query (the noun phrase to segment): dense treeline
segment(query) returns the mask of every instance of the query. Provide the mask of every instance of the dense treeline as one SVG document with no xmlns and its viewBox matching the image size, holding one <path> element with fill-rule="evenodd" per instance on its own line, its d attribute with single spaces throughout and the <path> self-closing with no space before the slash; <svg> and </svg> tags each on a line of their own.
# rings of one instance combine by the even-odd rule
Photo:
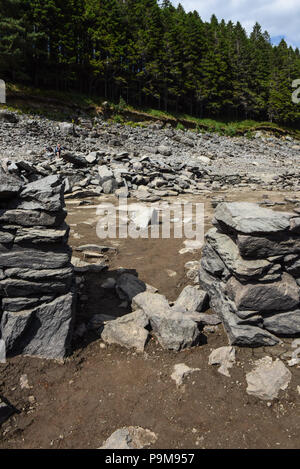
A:
<svg viewBox="0 0 300 469">
<path fill-rule="evenodd" d="M 188 113 L 202 117 L 255 118 L 297 125 L 300 115 L 300 106 L 292 103 L 292 80 L 300 78 L 300 52 L 287 45 L 283 39 L 278 46 L 272 46 L 267 32 L 263 32 L 259 24 L 255 24 L 252 34 L 248 36 L 240 23 L 220 21 L 213 15 L 210 22 L 203 22 L 197 12 L 186 13 L 181 5 L 175 8 L 169 0 L 165 0 L 160 3 L 156 0 L 0 0 L 0 77 L 9 80 L 62 90 L 72 89 L 99 95 L 115 101 L 122 97 L 129 104 L 156 107 L 162 109 Z"/>
</svg>

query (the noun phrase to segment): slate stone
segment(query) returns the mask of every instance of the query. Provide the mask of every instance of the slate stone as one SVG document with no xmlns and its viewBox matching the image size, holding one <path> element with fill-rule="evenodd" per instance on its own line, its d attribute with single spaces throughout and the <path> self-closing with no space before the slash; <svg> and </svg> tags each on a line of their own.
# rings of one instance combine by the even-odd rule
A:
<svg viewBox="0 0 300 469">
<path fill-rule="evenodd" d="M 264 316 L 263 320 L 263 324 L 266 329 L 274 334 L 287 337 L 288 336 L 292 336 L 300 333 L 300 309 L 295 309 L 297 310 L 287 312 L 272 314 L 273 315 Z"/>
<path fill-rule="evenodd" d="M 150 322 L 152 329 L 160 344 L 165 349 L 179 351 L 188 347 L 191 347 L 198 344 L 201 336 L 201 334 L 196 323 L 184 314 L 177 312 L 169 312 L 168 314 L 162 315 L 151 315 Z"/>
<path fill-rule="evenodd" d="M 6 173 L 1 169 L 0 170 L 0 201 L 7 200 L 8 200 L 14 197 L 19 194 L 24 183 L 19 179 L 13 176 Z"/>
<path fill-rule="evenodd" d="M 68 247 L 54 246 L 54 248 L 48 247 L 41 247 L 38 249 L 23 247 L 16 245 L 11 249 L 5 248 L 5 245 L 0 245 L 0 267 L 9 267 L 16 268 L 14 267 L 28 268 L 29 265 L 33 269 L 56 269 L 65 267 L 70 261 L 71 255 L 71 251 Z"/>
<path fill-rule="evenodd" d="M 228 337 L 230 344 L 245 347 L 251 347 L 272 346 L 280 342 L 280 340 L 267 331 L 255 326 L 247 324 L 238 324 L 239 318 L 234 312 L 235 308 L 234 304 L 227 298 L 224 292 L 225 290 L 225 283 L 218 281 L 201 267 L 199 268 L 199 282 L 202 288 L 208 292 L 210 299 L 210 305 L 212 309 L 221 319 Z"/>
<path fill-rule="evenodd" d="M 2 307 L 3 311 L 14 312 L 18 312 L 28 310 L 33 308 L 44 303 L 54 300 L 55 295 L 49 296 L 41 296 L 34 298 L 28 296 L 23 298 L 21 297 L 16 297 L 10 298 L 6 297 L 2 298 Z"/>
<path fill-rule="evenodd" d="M 71 292 L 56 299 L 49 303 L 39 306 L 31 311 L 18 313 L 4 312 L 2 318 L 1 324 L 2 336 L 6 343 L 7 353 L 9 357 L 17 354 L 34 355 L 46 358 L 64 358 L 67 354 L 69 350 L 73 324 L 74 308 L 74 296 Z"/>
<path fill-rule="evenodd" d="M 64 195 L 64 188 L 58 175 L 52 175 L 27 184 L 21 192 L 20 195 L 20 201 L 17 208 L 21 208 L 27 210 L 45 210 L 51 212 L 61 210 L 64 206 L 63 193 Z"/>
<path fill-rule="evenodd" d="M 144 282 L 134 275 L 129 273 L 125 273 L 121 275 L 117 278 L 116 290 L 118 294 L 121 299 L 128 299 L 130 302 L 137 295 L 142 292 L 146 291 L 146 285 Z"/>
<path fill-rule="evenodd" d="M 225 203 L 219 203 L 215 211 L 215 219 L 224 226 L 224 225 L 231 230 L 244 234 L 265 233 L 274 233 L 289 229 L 290 225 L 290 219 L 294 216 L 292 213 L 275 211 L 267 208 L 261 208 L 258 204 L 245 202 L 239 202 Z"/>
<path fill-rule="evenodd" d="M 54 294 L 52 293 L 61 294 L 66 293 L 70 289 L 72 277 L 70 277 L 69 282 L 63 281 L 54 280 L 50 281 L 36 282 L 20 279 L 7 278 L 0 281 L 0 296 L 17 297 L 23 297 L 27 295 L 38 295 L 39 293 L 48 294 Z"/>
<path fill-rule="evenodd" d="M 246 260 L 241 257 L 238 247 L 229 236 L 220 232 L 215 228 L 213 228 L 207 232 L 206 237 L 208 242 L 219 256 L 227 267 L 237 278 L 249 280 L 261 277 L 272 267 L 272 263 L 264 259 L 252 260 Z"/>
<path fill-rule="evenodd" d="M 104 327 L 104 329 L 101 335 L 102 340 L 110 344 L 117 344 L 129 348 L 134 348 L 138 351 L 143 352 L 149 333 L 145 328 L 149 325 L 149 320 L 142 310 L 138 310 L 109 322 Z"/>
<path fill-rule="evenodd" d="M 272 256 L 285 255 L 296 253 L 300 253 L 300 237 L 295 235 L 285 233 L 281 233 L 276 235 L 255 236 L 237 235 L 237 243 L 241 256 L 247 258 L 265 259 Z"/>
<path fill-rule="evenodd" d="M 299 305 L 299 294 L 300 290 L 294 278 L 290 275 L 284 272 L 280 281 L 268 283 L 250 283 L 243 285 L 235 278 L 231 276 L 226 285 L 226 291 L 231 300 L 233 300 L 238 310 L 256 310 L 262 312 L 283 311 L 287 311 L 296 307 Z"/>
<path fill-rule="evenodd" d="M 186 311 L 199 311 L 199 312 L 203 311 L 207 308 L 208 302 L 208 297 L 207 292 L 190 285 L 187 285 L 182 291 L 177 299 L 174 304 L 173 309 L 182 308 Z"/>
<path fill-rule="evenodd" d="M 67 214 L 65 211 L 54 212 L 50 212 L 35 210 L 10 209 L 12 210 L 0 210 L 0 224 L 18 225 L 26 227 L 38 226 L 42 226 L 55 227 L 60 226 L 63 222 Z"/>
<path fill-rule="evenodd" d="M 215 251 L 209 243 L 206 243 L 202 251 L 201 264 L 205 270 L 209 272 L 214 276 L 221 278 L 226 276 L 229 277 L 230 275 L 229 271 L 220 257 Z"/>
</svg>

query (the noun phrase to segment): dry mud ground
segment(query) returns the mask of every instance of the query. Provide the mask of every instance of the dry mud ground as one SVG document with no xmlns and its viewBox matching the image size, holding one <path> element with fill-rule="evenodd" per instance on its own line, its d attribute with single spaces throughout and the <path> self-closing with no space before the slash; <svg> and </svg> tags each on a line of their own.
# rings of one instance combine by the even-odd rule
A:
<svg viewBox="0 0 300 469">
<path fill-rule="evenodd" d="M 254 349 L 237 349 L 237 362 L 231 370 L 231 379 L 219 374 L 216 367 L 208 366 L 208 357 L 212 349 L 228 344 L 223 327 L 219 326 L 216 332 L 203 335 L 203 342 L 201 346 L 177 353 L 162 350 L 154 338 L 147 344 L 144 355 L 115 346 L 101 347 L 101 340 L 89 337 L 83 342 L 77 343 L 73 354 L 63 363 L 28 357 L 15 357 L 0 365 L 0 393 L 14 405 L 18 412 L 0 428 L 0 448 L 98 448 L 108 436 L 118 428 L 131 425 L 147 428 L 156 433 L 158 438 L 153 448 L 165 449 L 198 448 L 300 448 L 300 421 L 299 417 L 300 397 L 297 387 L 300 383 L 300 368 L 291 368 L 292 380 L 287 390 L 281 392 L 279 399 L 269 403 L 247 395 L 245 374 L 252 368 L 255 360 L 267 354 L 277 358 L 290 349 L 290 340 L 285 340 L 283 346 Z M 98 312 L 122 314 L 128 311 L 118 311 L 118 302 L 113 296 L 104 298 L 99 287 L 105 277 L 112 276 L 118 267 L 135 269 L 142 280 L 154 286 L 170 300 L 174 300 L 184 286 L 190 282 L 185 275 L 184 264 L 190 260 L 199 260 L 201 251 L 181 255 L 177 253 L 183 246 L 183 240 L 127 240 L 120 241 L 117 255 L 111 256 L 109 271 L 103 274 L 91 275 L 87 293 L 89 297 L 87 308 L 79 314 L 88 316 Z M 92 200 L 93 206 L 79 205 L 77 201 L 68 202 L 68 221 L 72 226 L 70 242 L 73 248 L 82 244 L 90 243 L 115 245 L 115 241 L 100 241 L 96 234 L 96 206 L 100 200 Z M 201 369 L 185 379 L 184 385 L 178 388 L 170 377 L 175 363 L 184 363 L 190 367 Z M 226 200 L 262 201 L 264 192 L 236 192 L 226 193 Z M 202 198 L 194 197 L 189 200 L 205 203 L 206 229 L 209 227 L 213 212 L 209 194 Z M 270 193 L 269 198 L 274 201 L 284 201 L 285 194 L 292 198 L 298 194 Z M 20 379 L 21 374 L 27 374 L 29 389 L 21 389 Z M 279 210 L 290 208 L 288 204 L 274 207 Z M 167 270 L 177 272 L 171 277 Z"/>
</svg>

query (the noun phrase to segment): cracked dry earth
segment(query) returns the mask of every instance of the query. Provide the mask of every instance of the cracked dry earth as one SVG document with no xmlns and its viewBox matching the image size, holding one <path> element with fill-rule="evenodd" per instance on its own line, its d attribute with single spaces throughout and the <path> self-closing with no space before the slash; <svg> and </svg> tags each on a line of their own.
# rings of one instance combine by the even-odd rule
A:
<svg viewBox="0 0 300 469">
<path fill-rule="evenodd" d="M 291 367 L 292 379 L 287 389 L 270 403 L 246 394 L 246 375 L 253 367 L 254 361 L 266 355 L 284 358 L 291 350 L 291 339 L 284 339 L 282 345 L 259 349 L 236 348 L 236 362 L 230 372 L 231 378 L 218 374 L 217 367 L 207 364 L 211 350 L 229 344 L 221 324 L 214 332 L 205 332 L 200 346 L 176 353 L 162 350 L 155 339 L 150 339 L 143 355 L 114 345 L 104 345 L 100 338 L 89 336 L 75 343 L 72 355 L 62 363 L 27 357 L 15 357 L 0 365 L 0 393 L 8 398 L 17 411 L 0 429 L 0 448 L 99 448 L 116 429 L 125 426 L 139 426 L 150 429 L 158 437 L 152 448 L 178 449 L 183 448 L 298 448 L 300 441 L 299 405 L 300 397 L 297 387 L 300 383 L 300 368 Z M 113 295 L 103 295 L 99 284 L 120 267 L 135 269 L 142 280 L 155 287 L 170 300 L 174 301 L 184 286 L 193 282 L 186 277 L 185 262 L 200 259 L 201 251 L 179 255 L 178 251 L 183 247 L 183 240 L 127 240 L 106 240 L 105 244 L 119 248 L 117 253 L 109 256 L 109 270 L 100 274 L 88 274 L 87 303 L 86 309 L 80 312 L 81 318 L 100 312 L 119 315 L 129 311 L 119 309 L 119 303 Z M 70 244 L 74 249 L 83 243 L 104 244 L 96 235 L 96 208 L 99 202 L 113 200 L 108 196 L 90 200 L 90 205 L 80 205 L 78 200 L 67 202 L 68 222 L 71 226 Z M 226 197 L 227 201 L 243 200 L 261 202 L 266 193 L 245 191 L 241 194 L 238 190 L 227 193 L 215 193 L 214 197 Z M 200 369 L 184 379 L 182 386 L 178 388 L 170 376 L 176 363 L 185 363 L 188 367 Z M 297 197 L 297 193 L 271 192 L 268 199 L 283 205 L 275 205 L 274 209 L 283 210 L 293 208 L 283 199 Z M 189 198 L 190 201 L 205 202 L 205 231 L 210 227 L 213 211 L 210 194 Z M 28 381 L 21 389 L 20 377 L 26 373 Z"/>
</svg>

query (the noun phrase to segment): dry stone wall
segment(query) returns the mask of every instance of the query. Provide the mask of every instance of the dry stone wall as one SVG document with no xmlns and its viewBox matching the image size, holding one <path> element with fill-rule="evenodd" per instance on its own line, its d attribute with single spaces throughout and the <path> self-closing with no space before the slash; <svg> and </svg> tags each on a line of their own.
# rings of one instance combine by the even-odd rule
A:
<svg viewBox="0 0 300 469">
<path fill-rule="evenodd" d="M 209 293 L 211 306 L 220 317 L 228 334 L 231 344 L 243 346 L 255 346 L 274 345 L 279 342 L 278 336 L 292 336 L 300 334 L 300 304 L 299 299 L 300 287 L 300 219 L 297 213 L 281 212 L 259 207 L 256 203 L 222 203 L 217 206 L 215 213 L 214 226 L 206 235 L 206 243 L 203 250 L 199 275 L 200 285 Z"/>
<path fill-rule="evenodd" d="M 0 174 L 0 297 L 1 303 L 0 320 L 0 337 L 5 343 L 7 356 L 19 354 L 36 355 L 48 358 L 63 358 L 68 352 L 72 331 L 75 302 L 74 275 L 71 263 L 71 250 L 68 245 L 69 226 L 65 223 L 66 212 L 64 208 L 64 188 L 58 175 L 53 175 L 30 182 L 24 178 L 11 175 L 2 170 Z"/>
</svg>

